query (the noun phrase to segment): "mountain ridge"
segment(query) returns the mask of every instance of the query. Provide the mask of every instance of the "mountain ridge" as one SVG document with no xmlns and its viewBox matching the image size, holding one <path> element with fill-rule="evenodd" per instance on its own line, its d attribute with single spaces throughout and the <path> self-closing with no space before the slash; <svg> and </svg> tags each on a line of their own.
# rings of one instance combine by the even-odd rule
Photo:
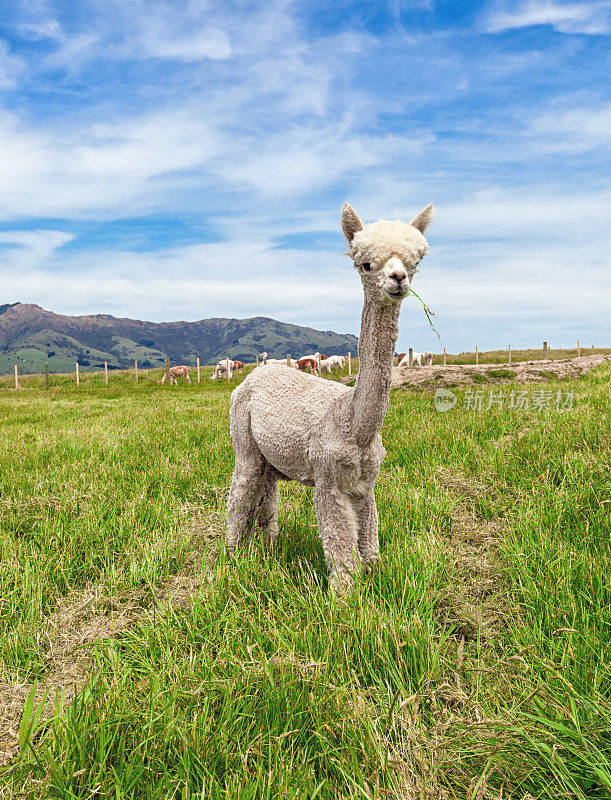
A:
<svg viewBox="0 0 611 800">
<path fill-rule="evenodd" d="M 17 364 L 20 372 L 41 372 L 48 361 L 51 373 L 73 370 L 75 360 L 83 370 L 101 369 L 106 361 L 110 369 L 129 368 L 136 359 L 142 368 L 163 367 L 168 356 L 173 364 L 181 363 L 194 364 L 198 356 L 202 364 L 211 364 L 226 356 L 246 361 L 254 361 L 257 354 L 265 350 L 273 358 L 282 358 L 288 353 L 297 356 L 318 350 L 340 354 L 351 352 L 356 355 L 358 341 L 355 336 L 284 323 L 269 317 L 260 316 L 243 319 L 216 317 L 191 322 L 183 320 L 158 323 L 106 314 L 72 316 L 59 314 L 36 305 L 18 302 L 0 305 L 0 374 L 6 374 Z"/>
</svg>

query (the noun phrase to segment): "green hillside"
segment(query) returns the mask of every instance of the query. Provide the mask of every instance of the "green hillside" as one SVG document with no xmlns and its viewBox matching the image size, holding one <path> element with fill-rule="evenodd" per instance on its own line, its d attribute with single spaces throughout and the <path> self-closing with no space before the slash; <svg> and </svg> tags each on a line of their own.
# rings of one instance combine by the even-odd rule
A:
<svg viewBox="0 0 611 800">
<path fill-rule="evenodd" d="M 226 356 L 252 363 L 260 352 L 267 351 L 271 357 L 280 358 L 289 353 L 296 356 L 317 351 L 344 354 L 357 352 L 356 336 L 294 325 L 263 317 L 239 320 L 218 318 L 189 322 L 156 323 L 102 315 L 73 317 L 56 314 L 33 304 L 0 304 L 0 374 L 11 372 L 17 363 L 20 373 L 40 373 L 48 361 L 50 372 L 70 372 L 77 360 L 82 370 L 100 370 L 106 361 L 110 369 L 129 368 L 136 359 L 142 368 L 161 367 L 169 356 L 172 363 L 194 364 L 198 356 L 202 364 L 212 364 Z"/>
</svg>

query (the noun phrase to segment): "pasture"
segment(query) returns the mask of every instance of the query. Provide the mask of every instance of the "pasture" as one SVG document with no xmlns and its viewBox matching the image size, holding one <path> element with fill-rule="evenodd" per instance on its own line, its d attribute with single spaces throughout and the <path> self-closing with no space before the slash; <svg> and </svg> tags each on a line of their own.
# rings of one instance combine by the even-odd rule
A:
<svg viewBox="0 0 611 800">
<path fill-rule="evenodd" d="M 545 390 L 575 393 L 571 409 L 467 408 L 460 402 L 448 413 L 435 412 L 432 392 L 393 391 L 382 435 L 388 454 L 376 486 L 380 525 L 381 563 L 345 600 L 329 597 L 310 488 L 282 483 L 279 546 L 270 553 L 256 541 L 234 558 L 223 550 L 225 501 L 233 463 L 228 418 L 230 386 L 208 381 L 169 388 L 156 384 L 159 374 L 114 373 L 107 388 L 102 375 L 84 375 L 77 391 L 73 376 L 54 376 L 47 392 L 40 377 L 23 378 L 24 391 L 11 390 L 11 375 L 0 380 L 0 704 L 0 797 L 87 798 L 462 798 L 611 798 L 611 490 L 611 363 L 576 381 L 545 381 Z"/>
</svg>

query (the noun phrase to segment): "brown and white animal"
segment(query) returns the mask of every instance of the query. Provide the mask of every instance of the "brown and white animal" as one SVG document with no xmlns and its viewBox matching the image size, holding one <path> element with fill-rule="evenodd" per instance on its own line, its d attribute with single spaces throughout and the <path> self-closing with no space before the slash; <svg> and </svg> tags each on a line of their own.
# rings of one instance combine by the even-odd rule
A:
<svg viewBox="0 0 611 800">
<path fill-rule="evenodd" d="M 178 377 L 185 377 L 187 384 L 191 385 L 190 373 L 191 367 L 184 365 L 178 365 L 180 366 L 171 367 L 169 371 L 169 384 L 170 386 L 177 382 Z M 166 371 L 161 379 L 160 383 L 165 383 L 168 376 L 168 372 Z"/>
<path fill-rule="evenodd" d="M 313 358 L 306 357 L 296 360 L 297 369 L 301 371 L 305 371 L 309 369 L 312 374 L 318 375 L 318 362 Z"/>
<path fill-rule="evenodd" d="M 234 360 L 233 363 L 233 371 L 241 375 L 243 371 L 244 367 L 244 362 L 238 360 Z"/>
<path fill-rule="evenodd" d="M 422 367 L 422 362 L 424 358 L 424 354 L 419 352 L 412 352 L 412 366 L 416 367 Z M 403 358 L 399 358 L 398 366 L 409 366 L 409 354 L 403 354 Z"/>
<path fill-rule="evenodd" d="M 230 427 L 235 453 L 235 465 L 228 501 L 227 547 L 234 550 L 245 538 L 256 517 L 266 538 L 273 543 L 278 535 L 278 480 L 295 480 L 314 487 L 314 503 L 332 591 L 348 588 L 362 567 L 375 565 L 379 558 L 378 521 L 373 487 L 385 454 L 380 433 L 389 402 L 401 302 L 409 293 L 412 278 L 429 247 L 423 234 L 435 212 L 429 205 L 410 223 L 383 220 L 364 226 L 353 208 L 346 203 L 342 213 L 342 228 L 364 291 L 359 348 L 359 373 L 354 387 L 308 375 L 278 364 L 252 371 L 231 396 Z"/>
<path fill-rule="evenodd" d="M 228 378 L 231 379 L 233 375 L 233 366 L 234 362 L 230 359 L 221 359 L 217 364 L 215 368 L 214 372 L 210 379 L 211 381 L 220 380 L 228 374 Z"/>
</svg>

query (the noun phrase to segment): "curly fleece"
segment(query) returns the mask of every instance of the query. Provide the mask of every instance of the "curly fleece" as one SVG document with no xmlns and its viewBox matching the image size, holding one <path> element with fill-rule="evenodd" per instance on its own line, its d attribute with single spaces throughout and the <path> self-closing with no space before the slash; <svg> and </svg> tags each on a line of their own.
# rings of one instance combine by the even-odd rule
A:
<svg viewBox="0 0 611 800">
<path fill-rule="evenodd" d="M 418 263 L 428 251 L 428 245 L 423 235 L 411 225 L 401 221 L 390 221 L 380 220 L 365 227 L 354 234 L 349 253 L 357 265 L 367 262 L 371 262 L 377 266 L 383 264 L 395 254 L 405 263 Z"/>
</svg>

